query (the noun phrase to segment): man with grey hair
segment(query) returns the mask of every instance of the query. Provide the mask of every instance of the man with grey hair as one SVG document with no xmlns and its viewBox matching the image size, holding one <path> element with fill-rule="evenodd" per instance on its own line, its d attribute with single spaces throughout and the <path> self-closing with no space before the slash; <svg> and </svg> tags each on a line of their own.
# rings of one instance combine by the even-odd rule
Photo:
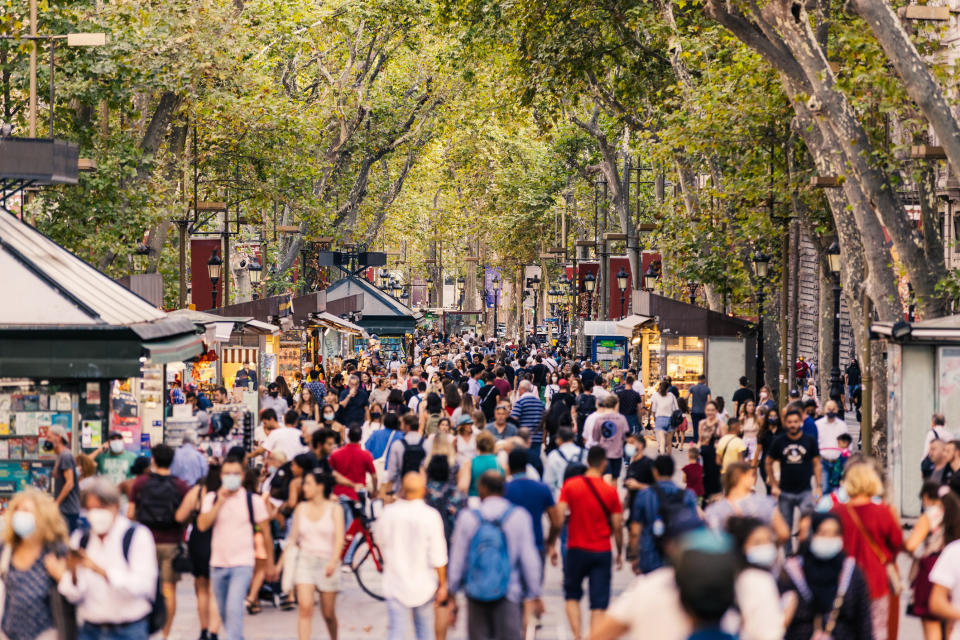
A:
<svg viewBox="0 0 960 640">
<path fill-rule="evenodd" d="M 53 471 L 54 495 L 61 514 L 66 522 L 70 532 L 78 528 L 80 507 L 76 460 L 70 450 L 68 437 L 65 429 L 60 425 L 53 425 L 48 432 L 48 438 L 52 445 L 56 460 Z"/>
<path fill-rule="evenodd" d="M 173 476 L 181 479 L 190 487 L 194 486 L 198 481 L 205 477 L 208 471 L 208 459 L 197 447 L 197 432 L 192 429 L 186 429 L 183 434 L 181 446 L 176 450 L 170 470 Z"/>
<path fill-rule="evenodd" d="M 69 601 L 77 605 L 77 617 L 84 622 L 78 634 L 82 638 L 122 638 L 130 640 L 147 640 L 149 636 L 148 620 L 156 596 L 158 571 L 155 546 L 152 535 L 146 527 L 130 521 L 120 511 L 120 492 L 107 478 L 97 477 L 84 492 L 83 501 L 90 527 L 90 531 L 74 531 L 69 544 L 76 552 L 79 561 L 68 564 L 66 559 L 48 553 L 45 559 L 46 569 L 57 583 L 58 591 Z"/>
<path fill-rule="evenodd" d="M 337 420 L 342 424 L 348 427 L 354 423 L 363 424 L 365 421 L 365 410 L 368 404 L 368 394 L 360 385 L 360 378 L 355 374 L 351 374 L 348 379 L 347 388 L 340 393 L 339 402 L 340 406 L 337 415 Z"/>
</svg>

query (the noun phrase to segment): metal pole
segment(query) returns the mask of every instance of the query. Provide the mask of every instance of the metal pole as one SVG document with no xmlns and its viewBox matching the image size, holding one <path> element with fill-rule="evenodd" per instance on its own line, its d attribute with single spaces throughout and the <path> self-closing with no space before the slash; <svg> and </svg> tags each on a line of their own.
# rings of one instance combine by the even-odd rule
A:
<svg viewBox="0 0 960 640">
<path fill-rule="evenodd" d="M 187 224 L 187 220 L 177 220 L 179 236 L 179 308 L 186 308 L 187 275 L 186 256 Z"/>
<path fill-rule="evenodd" d="M 789 377 L 788 367 L 793 363 L 788 363 L 788 342 L 787 338 L 788 328 L 787 308 L 789 303 L 789 281 L 788 277 L 790 253 L 790 235 L 787 225 L 785 225 L 782 243 L 781 303 L 780 308 L 780 339 L 781 347 L 779 381 L 779 405 L 782 409 L 787 404 L 789 391 L 788 387 Z"/>
<path fill-rule="evenodd" d="M 758 325 L 757 348 L 756 388 L 758 393 L 761 387 L 764 386 L 765 379 L 764 344 L 764 337 L 763 314 L 764 292 L 761 284 L 758 295 Z"/>
<path fill-rule="evenodd" d="M 29 137 L 35 138 L 37 130 L 37 107 L 38 103 L 37 92 L 37 5 L 37 0 L 30 0 L 29 7 L 29 13 L 31 44 L 30 48 L 29 65 Z"/>
<path fill-rule="evenodd" d="M 834 301 L 834 312 L 832 350 L 832 365 L 830 375 L 830 386 L 829 397 L 842 407 L 843 386 L 840 376 L 839 360 L 840 342 L 840 298 L 841 288 L 838 277 L 833 287 Z"/>
<path fill-rule="evenodd" d="M 49 114 L 49 121 L 50 139 L 54 139 L 54 115 L 55 93 L 55 84 L 54 80 L 55 66 L 55 39 L 50 39 L 49 73 L 50 77 L 50 84 L 49 91 L 50 95 Z"/>
<path fill-rule="evenodd" d="M 873 424 L 872 419 L 872 389 L 873 385 L 872 370 L 872 358 L 870 336 L 870 327 L 872 320 L 872 300 L 864 294 L 863 303 L 863 311 L 865 336 L 864 340 L 861 396 L 861 449 L 869 455 L 873 454 L 872 439 Z"/>
<path fill-rule="evenodd" d="M 213 280 L 212 285 L 212 308 L 217 308 L 217 282 Z"/>
</svg>

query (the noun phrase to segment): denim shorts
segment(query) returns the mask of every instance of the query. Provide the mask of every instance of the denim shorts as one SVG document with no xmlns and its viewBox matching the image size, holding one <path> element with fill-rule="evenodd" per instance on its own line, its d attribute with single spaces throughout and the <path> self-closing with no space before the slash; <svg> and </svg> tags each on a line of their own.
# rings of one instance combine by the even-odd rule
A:
<svg viewBox="0 0 960 640">
<path fill-rule="evenodd" d="M 670 424 L 671 416 L 655 416 L 655 429 L 663 431 L 672 431 L 673 429 Z"/>
</svg>

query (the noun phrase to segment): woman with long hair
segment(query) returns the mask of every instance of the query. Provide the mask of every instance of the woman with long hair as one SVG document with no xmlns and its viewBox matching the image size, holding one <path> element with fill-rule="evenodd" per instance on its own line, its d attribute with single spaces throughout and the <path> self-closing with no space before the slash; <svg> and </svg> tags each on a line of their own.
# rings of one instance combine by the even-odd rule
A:
<svg viewBox="0 0 960 640">
<path fill-rule="evenodd" d="M 308 388 L 304 386 L 299 393 L 299 401 L 296 407 L 300 414 L 300 420 L 313 420 L 319 423 L 320 419 L 320 409 L 313 395 Z"/>
<path fill-rule="evenodd" d="M 221 626 L 221 622 L 215 599 L 211 593 L 210 570 L 212 528 L 202 531 L 195 525 L 204 497 L 210 492 L 217 493 L 221 486 L 220 464 L 209 464 L 207 475 L 186 493 L 176 513 L 177 522 L 192 525 L 187 543 L 197 602 L 198 617 L 201 628 L 201 638 L 206 639 L 208 635 L 216 636 Z"/>
<path fill-rule="evenodd" d="M 671 435 L 673 430 L 671 424 L 671 417 L 679 408 L 676 397 L 669 390 L 670 383 L 665 379 L 660 382 L 656 392 L 652 395 L 650 409 L 654 417 L 656 438 L 658 445 L 658 454 L 667 456 L 670 452 Z"/>
<path fill-rule="evenodd" d="M 744 459 L 751 460 L 757 447 L 759 430 L 759 425 L 756 416 L 756 403 L 752 400 L 748 400 L 741 404 L 740 411 L 738 418 L 740 423 L 742 438 L 747 448 Z"/>
<path fill-rule="evenodd" d="M 366 412 L 367 419 L 362 426 L 362 432 L 361 447 L 365 444 L 368 438 L 375 432 L 383 428 L 383 408 L 379 403 L 371 402 L 368 406 Z"/>
<path fill-rule="evenodd" d="M 453 411 L 450 417 L 452 424 L 456 424 L 458 422 L 459 418 L 465 415 L 468 416 L 472 415 L 473 411 L 479 408 L 477 405 L 473 395 L 466 393 L 461 395 L 460 406 Z"/>
<path fill-rule="evenodd" d="M 373 391 L 373 382 L 370 373 L 365 370 L 359 372 L 359 379 L 360 387 L 369 394 L 369 393 Z"/>
<path fill-rule="evenodd" d="M 905 540 L 904 547 L 906 551 L 914 556 L 911 584 L 912 594 L 911 603 L 907 610 L 907 614 L 920 617 L 925 640 L 943 640 L 942 621 L 931 613 L 929 603 L 932 586 L 930 574 L 945 545 L 944 506 L 941 496 L 941 487 L 937 482 L 925 481 L 921 489 L 920 496 L 924 510 L 917 520 L 909 537 Z M 944 494 L 949 493 L 949 487 L 942 487 Z"/>
<path fill-rule="evenodd" d="M 444 410 L 447 416 L 452 416 L 454 412 L 461 404 L 461 397 L 460 392 L 456 384 L 452 383 L 448 383 L 444 389 L 443 395 L 444 403 Z"/>
<path fill-rule="evenodd" d="M 55 602 L 51 598 L 51 587 L 60 579 L 66 568 L 63 559 L 67 551 L 67 527 L 53 498 L 32 487 L 12 496 L 9 504 L 3 529 L 3 547 L 0 553 L 0 577 L 5 588 L 1 628 L 5 637 L 11 640 L 57 640 L 68 623 L 63 617 L 62 599 Z"/>
<path fill-rule="evenodd" d="M 782 432 L 780 412 L 776 407 L 769 407 L 761 414 L 761 418 L 758 422 L 758 438 L 756 450 L 752 459 L 752 463 L 759 471 L 764 483 L 767 487 L 769 493 L 769 484 L 766 474 L 766 458 L 774 440 Z"/>
<path fill-rule="evenodd" d="M 896 557 L 903 548 L 903 535 L 897 514 L 889 504 L 874 501 L 882 498 L 884 491 L 883 482 L 869 460 L 848 465 L 844 473 L 843 486 L 850 499 L 845 503 L 836 502 L 832 512 L 839 517 L 843 525 L 844 548 L 848 554 L 854 558 L 864 575 L 869 589 L 870 607 L 873 623 L 874 640 L 896 640 L 899 623 L 899 577 L 896 573 Z"/>
<path fill-rule="evenodd" d="M 419 424 L 421 435 L 428 436 L 436 433 L 440 418 L 447 416 L 444 412 L 441 397 L 435 393 L 428 393 L 421 407 Z"/>
<path fill-rule="evenodd" d="M 943 508 L 944 548 L 930 573 L 930 581 L 932 585 L 929 601 L 930 613 L 944 621 L 947 633 L 945 637 L 954 637 L 955 626 L 960 620 L 960 498 L 952 491 L 947 491 L 940 495 Z"/>
<path fill-rule="evenodd" d="M 835 513 L 814 513 L 811 520 L 810 537 L 801 544 L 799 555 L 788 559 L 779 583 L 787 626 L 784 640 L 809 640 L 819 632 L 834 640 L 873 640 L 873 632 L 869 592 L 867 581 L 853 558 L 848 557 L 844 550 L 844 525 Z"/>
<path fill-rule="evenodd" d="M 424 501 L 439 512 L 444 525 L 444 533 L 448 548 L 457 516 L 466 506 L 467 498 L 457 487 L 457 472 L 447 455 L 438 455 L 436 447 L 425 465 L 427 481 Z M 451 607 L 439 606 L 435 608 L 435 640 L 444 640 L 453 621 Z M 435 445 L 440 444 L 439 439 Z"/>
<path fill-rule="evenodd" d="M 278 375 L 275 381 L 278 387 L 279 392 L 279 396 L 284 398 L 287 402 L 287 406 L 291 407 L 295 406 L 293 395 L 283 375 Z"/>
<path fill-rule="evenodd" d="M 292 517 L 293 521 L 288 544 L 283 554 L 296 553 L 296 562 L 283 562 L 284 569 L 292 568 L 298 603 L 298 640 L 309 640 L 311 636 L 315 592 L 319 592 L 321 612 L 332 640 L 336 640 L 338 636 L 338 625 L 335 607 L 337 594 L 340 589 L 340 560 L 344 542 L 345 519 L 343 511 L 339 504 L 330 500 L 334 479 L 316 468 L 303 476 L 303 489 L 304 501 L 298 505 Z"/>
<path fill-rule="evenodd" d="M 711 497 L 719 495 L 722 491 L 721 478 L 721 469 L 716 460 L 716 444 L 720 437 L 722 423 L 718 416 L 718 406 L 712 399 L 705 404 L 705 418 L 701 420 L 699 430 L 699 446 L 703 461 L 703 476 L 705 499 L 709 502 Z"/>
<path fill-rule="evenodd" d="M 405 414 L 409 409 L 408 404 L 404 402 L 403 393 L 400 389 L 396 388 L 390 391 L 385 408 L 387 413 L 393 413 L 399 416 Z"/>
</svg>

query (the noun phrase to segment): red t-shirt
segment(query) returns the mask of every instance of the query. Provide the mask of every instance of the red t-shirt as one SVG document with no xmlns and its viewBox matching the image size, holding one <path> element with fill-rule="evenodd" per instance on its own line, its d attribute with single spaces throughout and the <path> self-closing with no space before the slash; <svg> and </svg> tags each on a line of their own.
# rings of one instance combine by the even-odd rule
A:
<svg viewBox="0 0 960 640">
<path fill-rule="evenodd" d="M 495 378 L 492 382 L 493 385 L 497 387 L 501 399 L 506 399 L 511 389 L 509 381 L 503 378 Z"/>
<path fill-rule="evenodd" d="M 183 541 L 183 527 L 176 526 L 172 528 L 158 529 L 150 527 L 156 543 L 161 544 L 174 544 Z M 129 490 L 129 500 L 136 505 L 140 499 L 140 495 L 146 483 L 154 477 L 161 477 L 156 474 L 148 473 L 140 476 L 133 482 Z M 183 498 L 190 489 L 182 479 L 171 476 L 179 496 L 177 503 L 172 505 L 174 512 Z"/>
<path fill-rule="evenodd" d="M 361 484 L 365 483 L 367 472 L 376 477 L 376 471 L 374 467 L 372 454 L 364 449 L 357 443 L 350 443 L 332 453 L 329 457 L 329 463 L 333 469 L 351 481 Z M 336 484 L 333 490 L 334 495 L 345 495 L 354 501 L 358 498 L 356 491 L 352 487 Z"/>
<path fill-rule="evenodd" d="M 686 488 L 692 491 L 696 496 L 701 497 L 704 495 L 703 474 L 703 467 L 698 463 L 690 463 L 682 468 L 685 480 Z"/>
<path fill-rule="evenodd" d="M 903 535 L 888 505 L 869 503 L 855 506 L 835 503 L 833 511 L 842 521 L 845 552 L 856 560 L 858 566 L 865 576 L 872 600 L 889 594 L 889 584 L 885 566 L 903 547 Z M 850 514 L 850 509 L 855 510 L 863 529 L 868 533 L 884 558 L 882 562 L 859 529 Z"/>
<path fill-rule="evenodd" d="M 568 523 L 568 548 L 599 552 L 610 551 L 612 533 L 605 511 L 587 483 L 591 484 L 611 514 L 622 513 L 622 508 L 616 488 L 599 478 L 584 476 L 576 476 L 565 482 L 561 490 L 559 501 L 568 505 L 570 513 Z"/>
</svg>

